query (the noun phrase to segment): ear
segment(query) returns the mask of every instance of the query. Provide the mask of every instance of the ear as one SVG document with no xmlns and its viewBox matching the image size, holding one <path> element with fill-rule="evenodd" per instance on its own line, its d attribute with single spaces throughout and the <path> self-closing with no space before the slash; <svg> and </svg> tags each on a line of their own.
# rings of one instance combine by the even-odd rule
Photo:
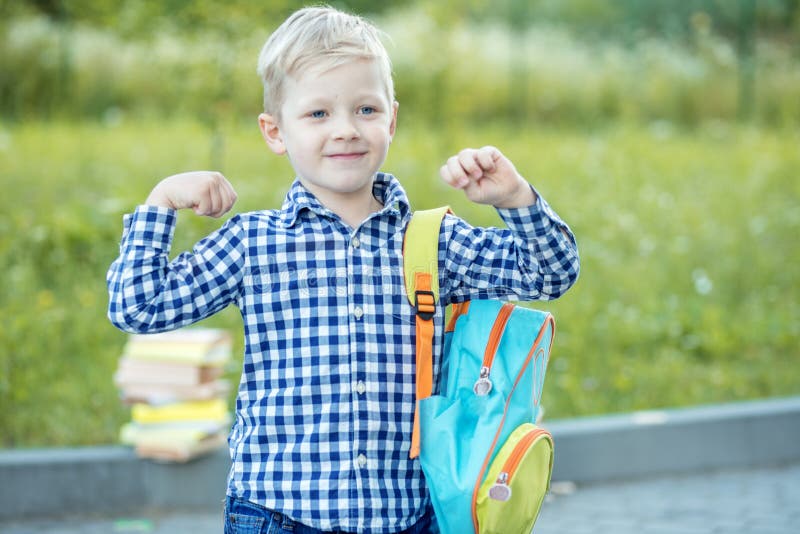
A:
<svg viewBox="0 0 800 534">
<path fill-rule="evenodd" d="M 397 115 L 399 104 L 397 101 L 394 101 L 392 105 L 392 110 L 391 121 L 389 126 L 389 130 L 390 140 L 394 137 L 396 129 L 397 123 Z"/>
<path fill-rule="evenodd" d="M 259 128 L 268 147 L 277 155 L 283 155 L 286 153 L 286 149 L 278 123 L 277 119 L 275 116 L 265 113 L 261 113 L 258 117 Z"/>
</svg>

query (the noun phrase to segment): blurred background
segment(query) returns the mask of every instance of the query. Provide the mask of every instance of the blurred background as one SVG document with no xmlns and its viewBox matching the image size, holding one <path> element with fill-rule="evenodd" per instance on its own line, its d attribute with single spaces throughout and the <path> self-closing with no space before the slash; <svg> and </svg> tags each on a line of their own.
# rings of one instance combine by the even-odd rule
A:
<svg viewBox="0 0 800 534">
<path fill-rule="evenodd" d="M 438 166 L 464 146 L 498 145 L 571 226 L 579 242 L 583 268 L 578 284 L 558 302 L 534 304 L 555 313 L 558 329 L 543 397 L 548 419 L 800 394 L 800 246 L 800 0 L 507 0 L 367 1 L 330 2 L 368 17 L 386 32 L 400 107 L 398 133 L 384 169 L 399 176 L 416 208 L 447 204 L 473 224 L 499 224 L 491 208 L 474 206 L 438 182 Z M 0 0 L 0 345 L 0 447 L 20 447 L 114 443 L 127 414 L 111 379 L 126 337 L 106 320 L 105 271 L 117 254 L 123 214 L 131 211 L 162 177 L 189 169 L 222 170 L 240 193 L 236 211 L 279 207 L 293 174 L 286 161 L 268 153 L 257 129 L 262 87 L 255 71 L 258 51 L 272 30 L 304 3 L 289 0 L 227 1 Z M 222 222 L 181 214 L 172 255 L 189 247 Z M 231 307 L 203 324 L 231 330 L 239 357 L 227 375 L 236 384 L 241 363 L 241 319 Z"/>
</svg>

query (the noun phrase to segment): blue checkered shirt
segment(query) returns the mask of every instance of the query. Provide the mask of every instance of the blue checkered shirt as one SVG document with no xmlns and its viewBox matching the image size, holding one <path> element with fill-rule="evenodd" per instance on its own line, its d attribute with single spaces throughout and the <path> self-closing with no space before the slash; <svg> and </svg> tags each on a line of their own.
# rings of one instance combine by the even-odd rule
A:
<svg viewBox="0 0 800 534">
<path fill-rule="evenodd" d="M 393 176 L 377 173 L 373 191 L 384 207 L 353 230 L 295 181 L 281 209 L 238 214 L 188 252 L 168 260 L 176 219 L 174 210 L 141 205 L 125 217 L 119 258 L 111 265 L 107 279 L 110 297 L 109 317 L 116 326 L 128 332 L 157 332 L 189 325 L 235 303 L 244 320 L 245 352 L 233 427 L 228 441 L 232 462 L 227 493 L 280 512 L 317 529 L 362 532 L 396 532 L 416 523 L 429 501 L 420 463 L 408 458 L 415 401 L 415 317 L 404 291 L 401 254 L 404 230 L 411 216 L 407 194 Z M 578 273 L 577 249 L 571 232 L 541 197 L 532 208 L 498 210 L 509 229 L 475 228 L 455 216 L 447 215 L 440 231 L 439 283 L 442 304 L 480 298 L 550 299 L 558 297 L 574 283 Z M 438 376 L 444 315 L 442 305 L 436 314 L 435 371 Z"/>
</svg>

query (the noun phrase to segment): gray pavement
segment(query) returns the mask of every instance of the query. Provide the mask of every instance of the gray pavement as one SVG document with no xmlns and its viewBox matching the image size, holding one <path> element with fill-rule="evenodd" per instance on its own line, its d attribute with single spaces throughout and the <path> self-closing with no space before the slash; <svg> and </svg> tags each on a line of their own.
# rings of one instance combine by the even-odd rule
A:
<svg viewBox="0 0 800 534">
<path fill-rule="evenodd" d="M 555 482 L 535 528 L 535 534 L 588 534 L 592 533 L 631 534 L 800 534 L 800 463 L 787 466 L 699 473 L 690 475 L 670 476 L 631 481 L 585 485 L 575 485 L 568 482 Z M 57 520 L 33 520 L 0 523 L 1 534 L 183 534 L 218 534 L 222 532 L 220 510 L 205 510 L 201 512 L 147 513 L 133 517 L 99 518 L 74 517 Z"/>
<path fill-rule="evenodd" d="M 605 484 L 576 488 L 574 492 L 559 495 L 559 486 L 555 486 L 547 504 L 543 509 L 535 529 L 536 534 L 568 533 L 573 534 L 606 533 L 621 534 L 800 534 L 800 463 L 790 466 L 675 476 L 612 484 Z"/>
</svg>

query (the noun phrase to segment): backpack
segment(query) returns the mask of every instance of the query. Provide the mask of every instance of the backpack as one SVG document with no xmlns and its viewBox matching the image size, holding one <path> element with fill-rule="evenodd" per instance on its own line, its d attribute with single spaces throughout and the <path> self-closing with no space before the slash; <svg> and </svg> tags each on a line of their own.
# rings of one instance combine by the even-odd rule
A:
<svg viewBox="0 0 800 534">
<path fill-rule="evenodd" d="M 405 234 L 403 253 L 404 273 L 407 295 L 416 312 L 416 407 L 410 457 L 419 457 L 442 534 L 530 534 L 548 489 L 553 463 L 553 440 L 551 434 L 535 424 L 548 359 L 554 333 L 554 320 L 550 314 L 495 300 L 478 300 L 454 305 L 445 332 L 439 394 L 433 396 L 432 347 L 434 330 L 433 318 L 438 300 L 438 245 L 440 225 L 449 208 L 415 212 Z"/>
</svg>

